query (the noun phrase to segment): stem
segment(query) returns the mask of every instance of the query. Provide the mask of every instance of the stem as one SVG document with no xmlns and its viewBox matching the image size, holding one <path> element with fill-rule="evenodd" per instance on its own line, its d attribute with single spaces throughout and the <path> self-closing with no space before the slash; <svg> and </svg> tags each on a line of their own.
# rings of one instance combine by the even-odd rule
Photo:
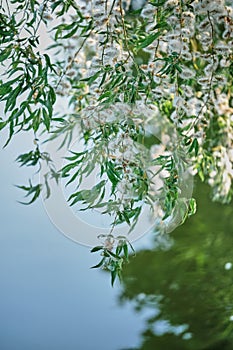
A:
<svg viewBox="0 0 233 350">
<path fill-rule="evenodd" d="M 140 71 L 138 65 L 135 61 L 134 56 L 133 56 L 131 51 L 128 45 L 127 31 L 126 28 L 124 18 L 124 16 L 122 4 L 122 0 L 119 0 L 120 12 L 121 16 L 122 26 L 125 42 L 126 48 L 128 52 L 129 56 L 132 60 L 135 67 L 137 71 L 138 75 L 140 75 Z"/>
<path fill-rule="evenodd" d="M 6 4 L 9 17 L 11 14 L 10 7 L 8 1 L 9 0 L 6 0 Z M 2 0 L 1 2 L 1 8 L 2 6 Z"/>
<path fill-rule="evenodd" d="M 74 62 L 78 55 L 82 49 L 85 43 L 91 34 L 93 30 L 92 28 L 88 36 L 85 37 L 82 43 L 79 48 L 75 53 L 69 64 L 66 66 L 61 75 L 58 81 L 56 87 L 55 85 L 55 89 L 57 89 L 65 75 L 66 75 L 67 71 L 71 69 Z"/>
<path fill-rule="evenodd" d="M 34 31 L 34 36 L 35 36 L 40 26 L 43 16 L 47 6 L 48 0 L 45 0 L 43 4 L 42 10 L 41 13 L 40 18 Z"/>
</svg>

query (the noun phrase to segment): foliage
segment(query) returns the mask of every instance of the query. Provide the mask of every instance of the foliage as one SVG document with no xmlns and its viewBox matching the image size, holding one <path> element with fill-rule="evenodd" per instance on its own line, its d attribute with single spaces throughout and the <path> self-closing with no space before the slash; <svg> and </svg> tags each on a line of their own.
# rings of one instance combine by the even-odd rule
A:
<svg viewBox="0 0 233 350">
<path fill-rule="evenodd" d="M 111 273 L 111 283 L 113 287 L 113 285 L 117 276 L 121 281 L 121 272 L 124 264 L 129 261 L 129 247 L 134 254 L 134 249 L 128 240 L 126 240 L 125 236 L 121 236 L 115 237 L 110 234 L 106 236 L 104 235 L 100 235 L 99 238 L 104 239 L 103 245 L 94 247 L 90 252 L 96 252 L 101 251 L 102 260 L 96 265 L 91 268 L 98 268 L 102 267 L 103 268 Z M 115 245 L 115 252 L 113 250 Z"/>
<path fill-rule="evenodd" d="M 118 224 L 127 223 L 130 232 L 134 230 L 145 206 L 149 206 L 153 217 L 163 223 L 174 216 L 179 205 L 179 223 L 183 223 L 187 216 L 195 212 L 195 199 L 185 198 L 181 190 L 184 173 L 197 174 L 213 187 L 213 200 L 229 202 L 232 196 L 233 160 L 233 108 L 232 104 L 233 74 L 233 6 L 231 0 L 195 1 L 168 0 L 141 2 L 141 8 L 136 8 L 134 2 L 118 0 L 67 1 L 2 0 L 0 15 L 0 61 L 3 71 L 0 82 L 0 100 L 5 108 L 0 121 L 0 130 L 7 127 L 9 133 L 5 147 L 16 133 L 31 132 L 36 145 L 35 149 L 19 156 L 17 160 L 21 165 L 41 167 L 43 162 L 49 163 L 49 171 L 44 177 L 43 182 L 20 187 L 30 199 L 28 204 L 34 202 L 44 190 L 49 198 L 51 180 L 59 181 L 61 177 L 67 178 L 67 185 L 76 187 L 67 200 L 72 206 L 83 205 L 82 210 L 98 210 L 112 218 L 111 233 Z M 55 168 L 50 155 L 43 151 L 44 141 L 51 142 L 56 138 L 62 138 L 61 147 L 74 147 L 61 170 Z M 51 37 L 51 43 L 45 54 L 41 47 L 41 30 L 45 30 Z M 95 184 L 92 188 L 82 189 L 83 180 L 96 175 Z M 58 112 L 55 105 L 59 100 L 67 106 L 65 116 Z M 77 128 L 80 140 L 74 142 L 73 135 Z M 103 253 L 111 258 L 113 253 L 104 248 Z M 156 142 L 151 141 L 153 134 L 158 138 Z"/>
</svg>

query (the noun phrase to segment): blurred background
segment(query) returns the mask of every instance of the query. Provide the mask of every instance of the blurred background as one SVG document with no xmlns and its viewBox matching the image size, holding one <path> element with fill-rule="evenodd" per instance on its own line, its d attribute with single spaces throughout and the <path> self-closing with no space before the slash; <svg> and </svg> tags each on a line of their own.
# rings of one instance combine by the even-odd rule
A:
<svg viewBox="0 0 233 350">
<path fill-rule="evenodd" d="M 0 151 L 1 173 L 1 191 L 0 278 L 0 349 L 5 350 L 53 350 L 72 349 L 93 350 L 161 349 L 233 350 L 233 205 L 222 205 L 211 202 L 209 195 L 209 187 L 195 181 L 194 196 L 197 200 L 198 208 L 197 213 L 184 224 L 171 233 L 169 237 L 164 236 L 159 238 L 152 233 L 138 240 L 135 245 L 137 254 L 125 268 L 122 285 L 116 283 L 113 289 L 110 285 L 110 276 L 104 272 L 90 269 L 92 265 L 98 262 L 98 256 L 90 253 L 90 249 L 72 242 L 60 233 L 51 223 L 44 209 L 41 200 L 29 207 L 16 202 L 23 199 L 23 194 L 14 184 L 25 184 L 30 174 L 27 169 L 19 168 L 14 161 L 17 155 L 30 149 L 32 140 L 29 134 L 17 136 L 7 148 Z M 2 134 L 1 143 L 2 147 L 6 135 Z"/>
</svg>

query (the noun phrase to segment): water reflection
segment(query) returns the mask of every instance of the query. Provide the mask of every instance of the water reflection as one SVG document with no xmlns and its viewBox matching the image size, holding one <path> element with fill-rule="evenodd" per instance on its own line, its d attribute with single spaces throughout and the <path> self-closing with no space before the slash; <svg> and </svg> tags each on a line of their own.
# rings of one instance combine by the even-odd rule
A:
<svg viewBox="0 0 233 350">
<path fill-rule="evenodd" d="M 129 300 L 133 302 L 136 310 L 140 315 L 149 310 L 149 314 L 146 318 L 144 331 L 141 335 L 141 345 L 136 349 L 179 350 L 187 349 L 202 350 L 233 350 L 233 208 L 232 204 L 227 206 L 211 202 L 209 198 L 209 187 L 198 183 L 195 194 L 198 204 L 198 213 L 171 234 L 175 243 L 168 249 L 145 250 L 138 253 L 136 258 L 126 268 L 123 279 L 123 290 L 119 299 L 124 302 Z"/>
</svg>

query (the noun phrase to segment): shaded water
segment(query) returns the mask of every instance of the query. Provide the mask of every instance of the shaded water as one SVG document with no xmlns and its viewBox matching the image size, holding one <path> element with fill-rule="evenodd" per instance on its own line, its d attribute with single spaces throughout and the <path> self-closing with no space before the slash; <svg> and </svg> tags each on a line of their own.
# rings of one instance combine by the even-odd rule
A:
<svg viewBox="0 0 233 350">
<path fill-rule="evenodd" d="M 190 349 L 199 350 L 233 350 L 233 206 L 214 203 L 210 200 L 208 186 L 198 183 L 195 190 L 194 196 L 197 200 L 198 206 L 197 214 L 193 216 L 171 234 L 173 245 L 170 249 L 141 250 L 127 267 L 124 274 L 123 290 L 119 299 L 123 302 L 131 300 L 139 318 L 145 311 L 149 314 L 144 323 L 144 329 L 141 335 L 139 347 L 130 349 L 186 350 Z"/>
</svg>

